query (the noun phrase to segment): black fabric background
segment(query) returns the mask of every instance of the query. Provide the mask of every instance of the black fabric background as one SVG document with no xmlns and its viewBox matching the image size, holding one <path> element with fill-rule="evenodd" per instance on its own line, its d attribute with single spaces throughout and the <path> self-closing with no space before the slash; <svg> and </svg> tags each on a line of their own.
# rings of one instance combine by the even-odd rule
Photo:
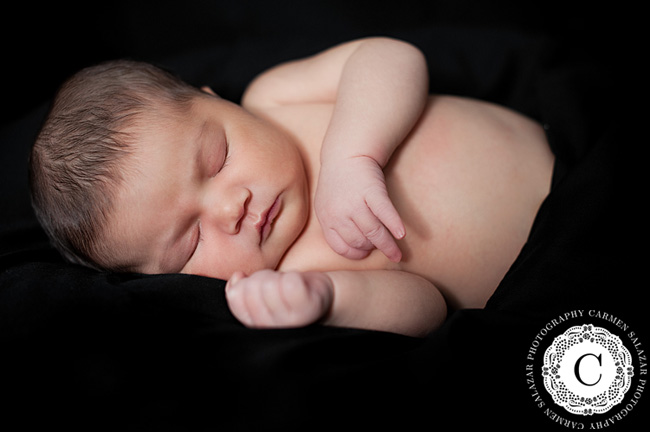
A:
<svg viewBox="0 0 650 432">
<path fill-rule="evenodd" d="M 0 429 L 9 430 L 62 426 L 67 430 L 200 430 L 317 429 L 345 425 L 430 430 L 441 426 L 567 429 L 549 420 L 534 404 L 525 379 L 526 353 L 535 335 L 550 320 L 573 309 L 598 309 L 620 317 L 650 343 L 645 300 L 646 217 L 641 208 L 646 195 L 642 175 L 644 136 L 640 132 L 645 109 L 632 103 L 644 100 L 645 90 L 637 75 L 641 46 L 634 8 L 615 5 L 609 11 L 585 2 L 445 1 L 293 1 L 274 2 L 138 2 L 116 1 L 85 7 L 79 5 L 22 3 L 5 19 L 17 25 L 3 27 L 3 84 L 0 195 Z M 262 331 L 246 330 L 230 315 L 223 296 L 223 282 L 194 276 L 172 275 L 149 276 L 104 274 L 65 264 L 48 244 L 29 207 L 25 158 L 57 84 L 79 68 L 109 58 L 127 57 L 151 61 L 171 69 L 195 85 L 208 84 L 228 99 L 238 100 L 246 84 L 260 71 L 283 60 L 307 55 L 345 40 L 372 35 L 396 36 L 418 45 L 428 57 L 432 92 L 466 95 L 497 102 L 521 111 L 548 126 L 549 139 L 558 159 L 552 193 L 541 208 L 529 241 L 484 310 L 458 310 L 439 331 L 422 340 L 375 332 L 315 326 L 303 329 Z M 626 430 L 647 422 L 647 394 L 629 416 L 610 429 Z"/>
</svg>

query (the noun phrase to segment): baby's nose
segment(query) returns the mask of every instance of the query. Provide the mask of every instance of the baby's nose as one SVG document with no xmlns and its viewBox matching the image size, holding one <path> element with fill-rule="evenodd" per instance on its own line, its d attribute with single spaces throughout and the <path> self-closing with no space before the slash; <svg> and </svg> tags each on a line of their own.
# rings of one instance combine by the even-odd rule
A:
<svg viewBox="0 0 650 432">
<path fill-rule="evenodd" d="M 217 222 L 222 231 L 228 234 L 237 234 L 241 227 L 241 223 L 246 213 L 251 194 L 248 190 L 243 188 L 232 192 L 221 198 L 217 211 Z"/>
</svg>

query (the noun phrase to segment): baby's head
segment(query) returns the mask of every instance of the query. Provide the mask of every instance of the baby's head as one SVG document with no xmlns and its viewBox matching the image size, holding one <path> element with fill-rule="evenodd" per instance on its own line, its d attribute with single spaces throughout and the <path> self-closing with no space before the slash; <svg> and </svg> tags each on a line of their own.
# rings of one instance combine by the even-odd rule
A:
<svg viewBox="0 0 650 432">
<path fill-rule="evenodd" d="M 308 185 L 300 147 L 280 129 L 237 105 L 189 85 L 151 65 L 132 62 L 117 61 L 82 70 L 63 85 L 37 139 L 31 156 L 30 177 L 33 204 L 39 220 L 54 244 L 68 260 L 94 268 L 152 273 L 184 272 L 228 279 L 235 270 L 250 272 L 263 268 L 274 268 L 303 229 L 309 212 Z"/>
<path fill-rule="evenodd" d="M 119 60 L 87 68 L 77 73 L 62 85 L 34 145 L 30 159 L 30 183 L 33 207 L 41 224 L 54 244 L 68 260 L 92 267 L 101 267 L 110 253 L 101 240 L 109 215 L 113 212 L 115 193 L 122 185 L 127 174 L 129 157 L 149 115 L 163 106 L 184 109 L 200 91 L 161 69 L 145 63 Z"/>
</svg>

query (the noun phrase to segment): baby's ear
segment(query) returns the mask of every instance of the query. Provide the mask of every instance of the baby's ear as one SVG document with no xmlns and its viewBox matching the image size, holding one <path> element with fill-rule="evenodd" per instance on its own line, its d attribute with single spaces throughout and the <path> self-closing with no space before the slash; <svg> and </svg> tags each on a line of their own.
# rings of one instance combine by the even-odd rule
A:
<svg viewBox="0 0 650 432">
<path fill-rule="evenodd" d="M 218 97 L 218 95 L 208 86 L 202 86 L 201 89 L 204 92 L 216 97 Z"/>
</svg>

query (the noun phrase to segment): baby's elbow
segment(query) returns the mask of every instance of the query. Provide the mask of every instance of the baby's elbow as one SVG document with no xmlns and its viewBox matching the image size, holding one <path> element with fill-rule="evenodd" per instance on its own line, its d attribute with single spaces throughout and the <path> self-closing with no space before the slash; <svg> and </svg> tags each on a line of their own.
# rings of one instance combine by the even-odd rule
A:
<svg viewBox="0 0 650 432">
<path fill-rule="evenodd" d="M 411 306 L 410 315 L 411 319 L 405 320 L 401 323 L 406 326 L 398 331 L 409 336 L 423 338 L 433 333 L 443 325 L 447 317 L 447 303 L 439 290 L 429 282 L 427 281 L 422 284 L 423 289 L 416 303 Z"/>
<path fill-rule="evenodd" d="M 389 59 L 392 65 L 398 65 L 399 75 L 412 85 L 417 85 L 421 94 L 425 95 L 428 93 L 429 77 L 428 65 L 426 57 L 422 51 L 415 45 L 409 42 L 402 40 L 385 37 L 373 39 L 373 43 L 378 44 L 375 48 L 377 51 L 382 53 L 382 57 Z"/>
<path fill-rule="evenodd" d="M 422 325 L 416 336 L 424 337 L 434 332 L 442 326 L 446 320 L 448 311 L 446 302 L 440 291 L 436 288 L 432 286 L 429 295 L 428 301 L 422 303 L 425 309 L 422 313 L 425 318 L 422 322 Z"/>
<path fill-rule="evenodd" d="M 381 36 L 383 37 L 373 37 L 369 38 L 364 41 L 365 44 L 372 45 L 384 51 L 399 55 L 401 57 L 407 58 L 414 62 L 426 64 L 426 58 L 423 52 L 414 44 L 405 40 Z"/>
</svg>

